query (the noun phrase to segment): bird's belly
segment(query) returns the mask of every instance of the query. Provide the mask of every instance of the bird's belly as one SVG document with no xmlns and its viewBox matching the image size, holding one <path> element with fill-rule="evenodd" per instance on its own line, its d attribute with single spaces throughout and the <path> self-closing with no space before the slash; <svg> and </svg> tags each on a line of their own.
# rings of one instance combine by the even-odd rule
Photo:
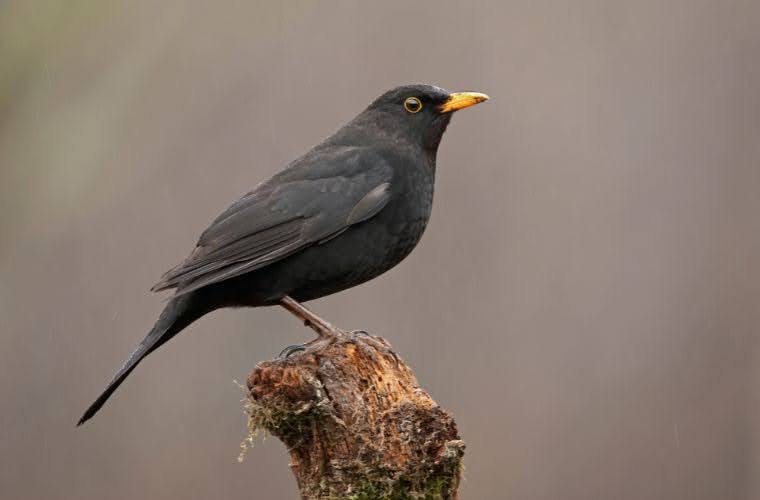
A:
<svg viewBox="0 0 760 500">
<path fill-rule="evenodd" d="M 427 217 L 402 222 L 386 221 L 369 221 L 352 227 L 337 237 L 321 244 L 315 245 L 274 265 L 255 273 L 256 288 L 266 287 L 266 294 L 275 300 L 283 295 L 289 295 L 300 301 L 307 301 L 335 293 L 365 282 L 392 268 L 407 256 L 419 241 L 427 223 Z"/>
</svg>

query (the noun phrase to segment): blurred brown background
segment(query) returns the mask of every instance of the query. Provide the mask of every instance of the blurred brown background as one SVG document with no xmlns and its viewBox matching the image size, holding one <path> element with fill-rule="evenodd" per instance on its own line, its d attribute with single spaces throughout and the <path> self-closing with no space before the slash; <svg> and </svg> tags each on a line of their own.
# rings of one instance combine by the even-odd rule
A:
<svg viewBox="0 0 760 500">
<path fill-rule="evenodd" d="M 235 462 L 245 431 L 238 386 L 254 364 L 311 335 L 281 309 L 221 311 L 200 321 L 144 362 L 91 425 L 75 430 L 74 422 L 149 328 L 162 306 L 162 297 L 146 292 L 163 271 L 186 256 L 204 226 L 231 201 L 335 130 L 388 87 L 415 81 L 489 93 L 492 101 L 456 116 L 440 149 L 435 214 L 421 245 L 399 268 L 364 286 L 312 304 L 329 319 L 348 328 L 364 328 L 390 339 L 437 400 L 453 413 L 468 444 L 463 499 L 760 499 L 760 265 L 760 4 L 755 1 L 641 1 L 373 2 L 152 2 L 12 0 L 0 3 L 0 496 L 4 499 L 127 499 L 294 498 L 296 491 L 283 446 L 273 438 L 257 445 L 242 465 Z"/>
</svg>

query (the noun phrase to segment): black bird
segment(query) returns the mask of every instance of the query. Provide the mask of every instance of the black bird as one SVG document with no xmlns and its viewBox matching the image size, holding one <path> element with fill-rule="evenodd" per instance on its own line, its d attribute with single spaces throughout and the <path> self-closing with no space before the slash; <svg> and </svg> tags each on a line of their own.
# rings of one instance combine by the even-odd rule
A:
<svg viewBox="0 0 760 500">
<path fill-rule="evenodd" d="M 79 426 L 92 417 L 141 360 L 204 314 L 225 307 L 282 305 L 318 333 L 317 341 L 328 342 L 342 332 L 304 307 L 300 303 L 338 292 L 374 278 L 398 264 L 416 246 L 428 222 L 432 207 L 437 148 L 454 111 L 488 100 L 488 95 L 470 92 L 451 93 L 431 85 L 407 85 L 386 92 L 340 130 L 229 207 L 203 232 L 194 250 L 186 260 L 166 273 L 151 290 L 176 290 L 152 329 L 79 421 Z"/>
</svg>

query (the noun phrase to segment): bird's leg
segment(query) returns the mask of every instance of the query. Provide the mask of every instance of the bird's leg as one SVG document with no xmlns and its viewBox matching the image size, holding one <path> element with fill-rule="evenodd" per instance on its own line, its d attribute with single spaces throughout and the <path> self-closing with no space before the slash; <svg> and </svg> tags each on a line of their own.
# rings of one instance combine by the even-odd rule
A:
<svg viewBox="0 0 760 500">
<path fill-rule="evenodd" d="M 302 344 L 288 346 L 277 356 L 281 358 L 286 358 L 298 352 L 305 351 L 310 348 L 315 348 L 320 345 L 332 343 L 338 336 L 344 333 L 289 296 L 284 296 L 280 301 L 280 305 L 304 322 L 304 325 L 309 327 L 316 331 L 318 338 L 312 341 Z"/>
<path fill-rule="evenodd" d="M 320 339 L 331 339 L 336 337 L 342 333 L 341 331 L 289 296 L 285 296 L 279 301 L 281 305 L 295 316 L 303 321 L 305 326 L 312 328 L 317 334 Z"/>
<path fill-rule="evenodd" d="M 303 321 L 305 326 L 312 328 L 317 334 L 318 338 L 303 344 L 290 345 L 281 351 L 278 358 L 286 358 L 296 353 L 318 348 L 321 346 L 328 345 L 335 341 L 339 336 L 348 336 L 348 337 L 360 335 L 365 336 L 368 342 L 372 343 L 376 348 L 382 351 L 387 350 L 396 356 L 384 340 L 374 336 L 363 330 L 357 330 L 349 332 L 345 332 L 334 326 L 294 299 L 289 296 L 285 296 L 279 301 L 282 306 L 298 318 Z"/>
</svg>

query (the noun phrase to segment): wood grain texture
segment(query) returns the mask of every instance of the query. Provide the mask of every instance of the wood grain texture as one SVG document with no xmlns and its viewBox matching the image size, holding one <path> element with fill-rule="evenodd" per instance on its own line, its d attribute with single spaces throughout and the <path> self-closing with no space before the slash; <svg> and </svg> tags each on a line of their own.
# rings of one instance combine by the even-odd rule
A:
<svg viewBox="0 0 760 500">
<path fill-rule="evenodd" d="M 287 358 L 259 363 L 250 375 L 247 382 L 249 397 L 246 405 L 251 435 L 262 429 L 279 438 L 290 452 L 291 464 L 303 499 L 340 498 L 368 499 L 373 498 L 413 498 L 456 499 L 465 445 L 458 434 L 455 422 L 419 385 L 412 371 L 393 351 L 384 339 L 363 334 L 345 334 L 334 342 Z"/>
</svg>

